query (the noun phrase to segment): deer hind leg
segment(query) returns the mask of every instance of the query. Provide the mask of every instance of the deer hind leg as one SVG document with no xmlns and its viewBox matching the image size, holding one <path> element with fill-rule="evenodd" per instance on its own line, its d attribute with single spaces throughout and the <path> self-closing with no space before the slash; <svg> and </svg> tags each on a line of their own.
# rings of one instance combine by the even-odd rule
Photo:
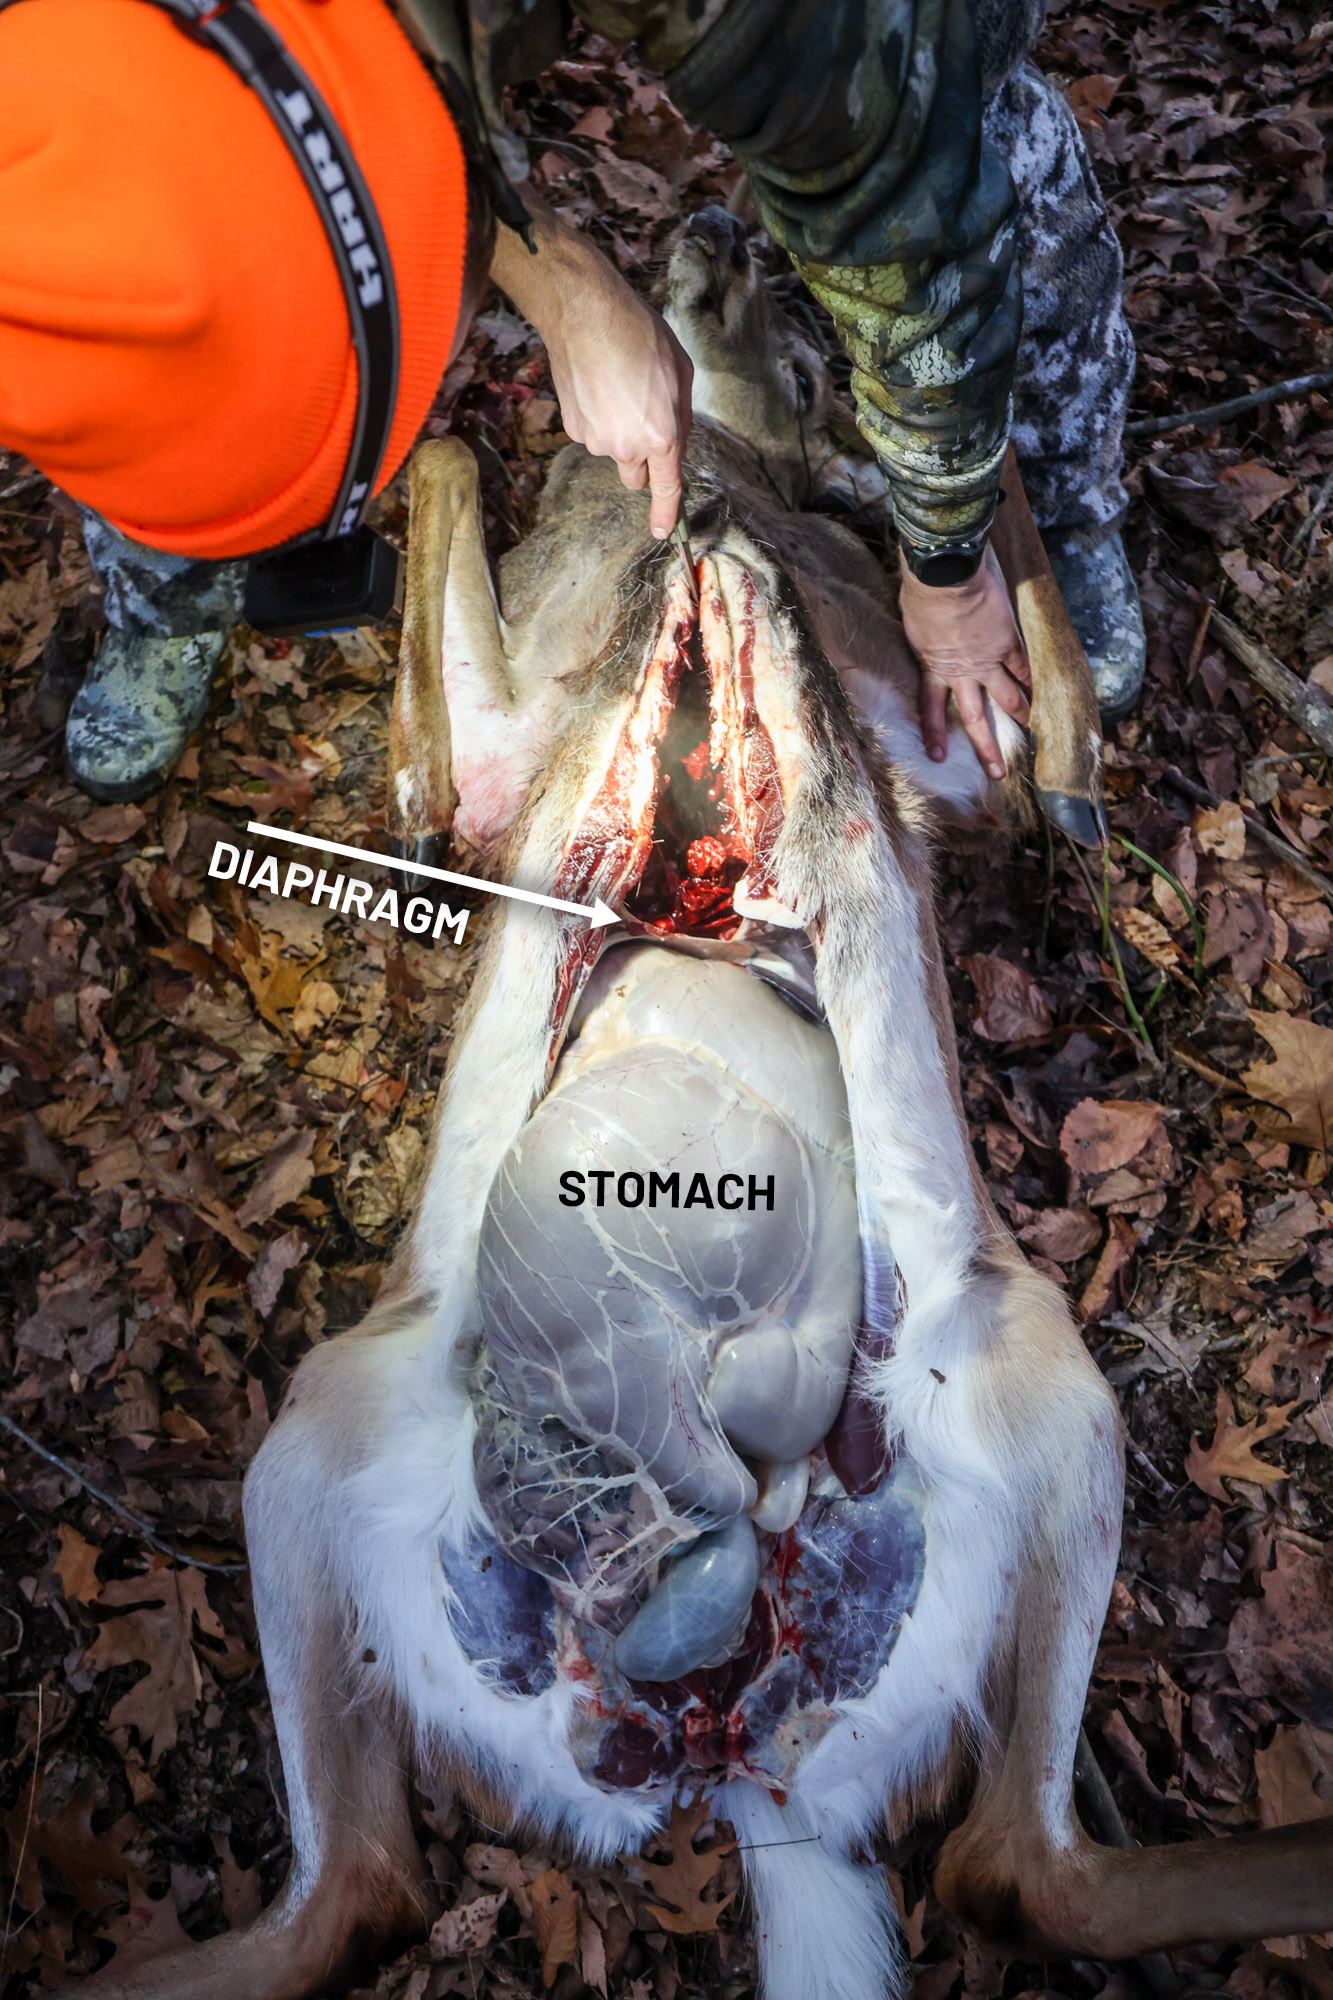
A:
<svg viewBox="0 0 1333 2000">
<path fill-rule="evenodd" d="M 1024 492 L 1016 455 L 1010 446 L 1003 473 L 1004 503 L 995 519 L 990 536 L 1014 601 L 1032 669 L 1031 727 L 1035 743 L 1033 779 L 1040 805 L 1051 822 L 1083 846 L 1098 847 L 1106 837 L 1102 795 L 1102 741 L 1096 692 L 1089 664 L 1062 598 Z"/>
<path fill-rule="evenodd" d="M 390 725 L 388 801 L 388 830 L 408 847 L 444 835 L 452 825 L 462 786 L 451 724 L 451 707 L 465 754 L 478 715 L 492 718 L 508 709 L 510 694 L 504 638 L 481 533 L 477 466 L 471 452 L 457 440 L 431 440 L 418 447 L 411 461 L 405 598 L 398 673 Z"/>
<path fill-rule="evenodd" d="M 1114 1575 L 1120 1530 L 1121 1472 L 1116 1428 L 1105 1389 L 1042 1364 L 1043 1341 L 1027 1346 L 1033 1364 L 1026 1384 L 1014 1368 L 991 1388 L 998 1403 L 1028 1410 L 1028 1455 L 1036 1473 L 1030 1531 L 1022 1554 L 996 1732 L 1001 1747 L 983 1774 L 971 1812 L 944 1845 L 934 1884 L 943 1902 L 976 1928 L 1034 1956 L 1087 1956 L 1116 1960 L 1201 1941 L 1224 1943 L 1329 1928 L 1333 1923 L 1333 1822 L 1325 1820 L 1260 1834 L 1145 1849 L 1100 1846 L 1080 1827 L 1073 1803 L 1074 1764 L 1090 1672 Z M 1045 1281 L 1024 1270 L 1012 1280 L 1009 1333 L 1022 1332 L 1017 1312 L 1034 1308 L 1052 1332 L 1065 1310 Z M 1009 1429 L 1021 1447 L 1023 1419 L 1010 1416 Z M 1020 1361 L 1025 1342 L 1014 1340 L 1013 1355 Z"/>
<path fill-rule="evenodd" d="M 425 1931 L 431 1914 L 431 1895 L 410 1819 L 408 1775 L 403 1743 L 385 1707 L 356 1689 L 344 1595 L 339 1590 L 328 1499 L 335 1457 L 351 1447 L 352 1390 L 364 1386 L 345 1368 L 346 1338 L 309 1356 L 288 1406 L 268 1437 L 246 1481 L 245 1513 L 257 1618 L 287 1790 L 294 1855 L 285 1889 L 252 1925 L 117 1975 L 115 1960 L 94 1980 L 69 1990 L 69 2000 L 92 1988 L 102 2000 L 294 2000 L 339 1991 L 392 1945 Z"/>
</svg>

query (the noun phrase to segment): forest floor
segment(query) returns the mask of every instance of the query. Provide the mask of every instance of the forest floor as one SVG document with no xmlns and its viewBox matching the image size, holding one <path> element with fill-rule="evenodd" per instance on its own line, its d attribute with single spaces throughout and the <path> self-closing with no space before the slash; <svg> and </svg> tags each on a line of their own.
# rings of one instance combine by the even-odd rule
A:
<svg viewBox="0 0 1333 2000">
<path fill-rule="evenodd" d="M 100 606 L 70 503 L 22 462 L 0 457 L 0 1089 L 1 1413 L 79 1477 L 0 1431 L 0 1822 L 8 1848 L 1 2000 L 246 1921 L 277 1889 L 290 1854 L 281 1779 L 241 1556 L 240 1482 L 301 1355 L 366 1309 L 409 1207 L 457 1008 L 474 968 L 480 910 L 462 948 L 431 945 L 206 881 L 208 855 L 254 814 L 357 845 L 380 842 L 394 635 L 295 644 L 235 634 L 209 720 L 166 787 L 143 805 L 94 806 L 68 780 L 59 721 L 100 629 Z M 1166 1842 L 1333 1812 L 1333 1407 L 1321 1387 L 1333 1346 L 1333 1025 L 1333 771 L 1221 643 L 1227 620 L 1333 694 L 1333 399 L 1316 395 L 1129 445 L 1132 547 L 1152 648 L 1146 698 L 1107 746 L 1111 845 L 1104 876 L 1040 830 L 1005 857 L 942 857 L 941 904 L 972 1135 L 995 1198 L 1030 1254 L 1065 1287 L 1122 1406 L 1129 1442 L 1123 1557 L 1092 1683 L 1087 1729 L 1132 1837 Z M 1333 364 L 1330 24 L 1272 0 L 1104 0 L 1054 13 L 1039 58 L 1069 89 L 1123 238 L 1140 360 L 1134 415 L 1176 414 Z M 748 1995 L 755 1977 L 733 1855 L 679 1816 L 649 1878 L 640 1863 L 588 1871 L 421 1798 L 422 1830 L 446 1915 L 366 1990 L 393 2000 L 597 1993 L 619 2000 Z M 732 186 L 726 153 L 683 126 L 655 81 L 590 40 L 518 99 L 539 183 L 651 295 L 679 218 Z M 492 554 L 523 532 L 560 430 L 542 351 L 502 299 L 489 299 L 431 421 L 466 437 L 481 457 Z M 1139 1965 L 1025 1964 L 981 1947 L 931 1897 L 929 1839 L 892 1865 L 921 2000 L 1168 1996 Z M 1242 2000 L 1333 1999 L 1333 1938 L 1178 1954 L 1176 1990 L 1227 1987 Z M 162 1554 L 83 1483 L 90 1481 L 187 1559 Z"/>
</svg>

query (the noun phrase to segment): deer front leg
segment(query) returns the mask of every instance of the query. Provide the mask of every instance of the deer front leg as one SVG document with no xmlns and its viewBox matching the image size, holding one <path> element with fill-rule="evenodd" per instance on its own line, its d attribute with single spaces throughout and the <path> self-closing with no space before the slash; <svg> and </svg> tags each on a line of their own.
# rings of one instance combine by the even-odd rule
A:
<svg viewBox="0 0 1333 2000">
<path fill-rule="evenodd" d="M 481 533 L 477 467 L 471 452 L 457 440 L 431 440 L 419 446 L 411 461 L 405 597 L 399 666 L 390 725 L 387 807 L 389 831 L 409 848 L 450 829 L 462 786 L 449 716 L 452 701 L 465 752 L 479 715 L 489 718 L 509 708 L 511 698 L 503 634 Z"/>
<path fill-rule="evenodd" d="M 1105 838 L 1100 719 L 1091 669 L 1062 598 L 1024 492 L 1016 455 L 1010 446 L 1003 474 L 1004 503 L 997 513 L 990 536 L 1014 602 L 1032 668 L 1031 728 L 1035 740 L 1034 783 L 1040 805 L 1051 822 L 1083 846 L 1098 847 Z"/>
<path fill-rule="evenodd" d="M 1197 1942 L 1226 1943 L 1333 1927 L 1333 1821 L 1324 1820 L 1252 1835 L 1143 1849 L 1100 1846 L 1078 1824 L 1073 1797 L 1074 1763 L 1090 1672 L 1114 1574 L 1119 1538 L 1119 1462 L 1110 1415 L 1085 1406 L 1080 1416 L 1067 1394 L 1047 1397 L 1035 1373 L 1025 1388 L 1034 1457 L 1040 1453 L 1047 1469 L 1018 1582 L 1002 1715 L 996 1718 L 1000 1750 L 983 1776 L 969 1816 L 944 1844 L 934 1883 L 941 1900 L 974 1928 L 1033 1957 L 1074 1956 L 1119 1960 Z"/>
<path fill-rule="evenodd" d="M 273 1428 L 246 1481 L 245 1514 L 257 1618 L 285 1777 L 294 1853 L 290 1875 L 280 1895 L 251 1926 L 117 1975 L 115 1959 L 95 1978 L 69 1989 L 63 2000 L 94 1990 L 101 2000 L 295 2000 L 340 1991 L 393 1945 L 424 1932 L 431 1916 L 431 1892 L 411 1824 L 405 1746 L 375 1695 L 353 1685 L 347 1606 L 337 1583 L 329 1502 L 337 1446 L 348 1449 L 357 1411 L 346 1406 L 361 1385 L 340 1363 L 345 1349 L 339 1341 L 309 1356 L 289 1406 Z"/>
</svg>

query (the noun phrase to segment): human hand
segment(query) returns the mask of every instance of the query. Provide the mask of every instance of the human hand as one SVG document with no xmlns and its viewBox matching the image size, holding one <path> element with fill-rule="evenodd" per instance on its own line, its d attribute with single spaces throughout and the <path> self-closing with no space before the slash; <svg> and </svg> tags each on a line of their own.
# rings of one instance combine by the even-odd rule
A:
<svg viewBox="0 0 1333 2000">
<path fill-rule="evenodd" d="M 522 197 L 531 217 L 537 250 L 534 256 L 512 230 L 498 228 L 490 274 L 537 330 L 547 350 L 565 431 L 591 453 L 615 460 L 623 484 L 631 490 L 651 490 L 651 532 L 665 539 L 676 523 L 681 497 L 683 459 L 691 422 L 692 363 L 675 336 L 586 237 L 582 237 L 525 186 Z"/>
<path fill-rule="evenodd" d="M 947 701 L 953 692 L 961 721 L 980 763 L 994 780 L 1003 778 L 1006 769 L 986 711 L 983 692 L 1025 727 L 1029 719 L 1030 665 L 996 555 L 988 546 L 977 575 L 962 585 L 939 587 L 924 584 L 902 565 L 900 608 L 906 637 L 922 668 L 921 721 L 924 744 L 932 761 L 943 761 L 947 753 Z"/>
<path fill-rule="evenodd" d="M 555 330 L 544 335 L 565 431 L 592 454 L 615 460 L 623 486 L 634 491 L 651 489 L 650 526 L 655 536 L 665 539 L 675 526 L 681 501 L 683 460 L 690 428 L 693 364 L 664 320 L 644 304 L 608 264 L 604 276 L 615 282 L 589 288 L 573 315 L 562 315 Z"/>
</svg>

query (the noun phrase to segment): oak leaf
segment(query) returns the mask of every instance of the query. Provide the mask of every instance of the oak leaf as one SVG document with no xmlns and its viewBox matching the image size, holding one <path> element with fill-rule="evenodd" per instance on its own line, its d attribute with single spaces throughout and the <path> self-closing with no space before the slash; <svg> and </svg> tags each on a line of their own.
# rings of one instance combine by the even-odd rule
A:
<svg viewBox="0 0 1333 2000">
<path fill-rule="evenodd" d="M 734 1892 L 715 1900 L 705 1900 L 703 1891 L 713 1884 L 724 1856 L 735 1849 L 734 1838 L 720 1838 L 697 1850 L 693 1836 L 710 1815 L 711 1807 L 699 1796 L 687 1808 L 673 1801 L 669 1830 L 670 1862 L 662 1863 L 643 1861 L 637 1864 L 651 1893 L 660 1900 L 647 1905 L 662 1929 L 680 1935 L 716 1932 L 720 1918 L 732 1900 Z"/>
<path fill-rule="evenodd" d="M 176 1743 L 180 1716 L 195 1709 L 202 1690 L 202 1672 L 192 1644 L 194 1620 L 209 1637 L 224 1638 L 223 1627 L 206 1598 L 204 1578 L 196 1569 L 163 1569 L 143 1576 L 121 1579 L 104 1586 L 102 1606 L 125 1606 L 123 1613 L 104 1622 L 86 1658 L 97 1671 L 128 1663 L 147 1662 L 150 1671 L 117 1701 L 108 1717 L 113 1727 L 135 1727 L 145 1747 L 159 1756 Z"/>
<path fill-rule="evenodd" d="M 542 1972 L 544 1986 L 551 1988 L 561 1965 L 577 1963 L 579 1943 L 579 1921 L 581 1902 L 578 1890 L 561 1870 L 553 1867 L 535 1878 L 528 1886 L 538 1944 L 543 1954 Z"/>
<path fill-rule="evenodd" d="M 66 1599 L 83 1603 L 93 1602 L 100 1596 L 103 1587 L 96 1575 L 96 1563 L 101 1551 L 69 1523 L 58 1523 L 59 1551 L 52 1566 L 60 1580 Z"/>
<path fill-rule="evenodd" d="M 1251 1096 L 1276 1109 L 1278 1116 L 1260 1116 L 1256 1121 L 1264 1132 L 1326 1155 L 1333 1151 L 1333 1030 L 1288 1014 L 1250 1012 L 1254 1026 L 1275 1051 L 1276 1062 L 1252 1065 L 1240 1079 Z"/>
<path fill-rule="evenodd" d="M 1288 1476 L 1284 1469 L 1255 1457 L 1254 1446 L 1285 1431 L 1297 1403 L 1282 1404 L 1246 1423 L 1238 1423 L 1233 1402 L 1225 1389 L 1218 1388 L 1216 1409 L 1217 1421 L 1212 1441 L 1205 1450 L 1193 1436 L 1185 1464 L 1186 1476 L 1197 1487 L 1227 1505 L 1233 1497 L 1221 1483 L 1224 1478 L 1240 1479 L 1266 1486 L 1276 1484 Z"/>
<path fill-rule="evenodd" d="M 132 1815 L 125 1815 L 100 1834 L 92 1830 L 93 1815 L 107 1804 L 107 1790 L 98 1777 L 83 1777 L 60 1806 L 43 1814 L 43 1779 L 40 1774 L 30 1781 L 3 1823 L 10 1868 L 25 1906 L 35 1915 L 45 1903 L 37 1864 L 52 1864 L 64 1878 L 79 1907 L 95 1912 L 119 1901 L 131 1867 L 124 1854 L 137 1829 Z"/>
</svg>

